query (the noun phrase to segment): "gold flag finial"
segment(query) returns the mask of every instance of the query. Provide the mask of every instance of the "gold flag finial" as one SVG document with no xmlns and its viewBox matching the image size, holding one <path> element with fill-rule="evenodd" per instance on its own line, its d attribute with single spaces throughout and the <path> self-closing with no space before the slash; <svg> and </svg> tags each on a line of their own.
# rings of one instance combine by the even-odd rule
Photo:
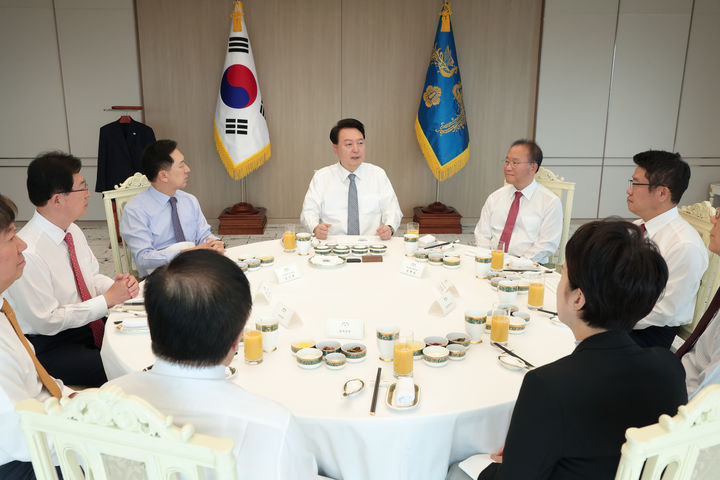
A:
<svg viewBox="0 0 720 480">
<path fill-rule="evenodd" d="M 234 10 L 230 17 L 233 19 L 232 28 L 232 32 L 242 32 L 242 21 L 244 12 L 243 11 L 242 1 L 234 1 Z"/>
<path fill-rule="evenodd" d="M 440 14 L 442 17 L 441 32 L 450 32 L 450 17 L 452 14 L 450 3 L 448 0 L 444 0 L 442 10 Z"/>
</svg>

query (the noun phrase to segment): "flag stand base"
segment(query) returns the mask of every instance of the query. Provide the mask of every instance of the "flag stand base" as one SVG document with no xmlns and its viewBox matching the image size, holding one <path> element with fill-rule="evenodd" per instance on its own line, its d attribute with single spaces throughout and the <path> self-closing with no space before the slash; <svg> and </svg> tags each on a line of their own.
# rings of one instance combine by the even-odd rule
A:
<svg viewBox="0 0 720 480">
<path fill-rule="evenodd" d="M 413 221 L 419 223 L 421 234 L 428 233 L 462 233 L 461 219 L 462 217 L 453 207 L 447 206 L 439 202 L 435 202 L 423 207 L 414 207 L 414 212 Z"/>
<path fill-rule="evenodd" d="M 218 234 L 222 235 L 243 234 L 263 234 L 265 226 L 267 222 L 266 212 L 266 208 L 262 207 L 255 207 L 251 204 L 243 202 L 239 202 L 231 207 L 225 208 L 219 217 L 220 223 Z"/>
</svg>

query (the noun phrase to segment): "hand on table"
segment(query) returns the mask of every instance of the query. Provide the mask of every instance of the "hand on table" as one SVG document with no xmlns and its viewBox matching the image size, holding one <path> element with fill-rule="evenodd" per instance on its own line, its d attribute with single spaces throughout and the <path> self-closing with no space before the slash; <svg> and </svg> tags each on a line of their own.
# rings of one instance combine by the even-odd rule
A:
<svg viewBox="0 0 720 480">
<path fill-rule="evenodd" d="M 387 225 L 383 225 L 378 228 L 376 232 L 377 233 L 381 240 L 388 240 L 392 237 L 393 232 L 391 227 Z"/>
<path fill-rule="evenodd" d="M 126 274 L 117 274 L 114 282 L 110 287 L 103 295 L 109 308 L 137 296 L 139 292 L 139 285 L 136 279 L 132 275 Z"/>
<path fill-rule="evenodd" d="M 317 239 L 322 240 L 326 240 L 328 236 L 328 232 L 331 225 L 332 224 L 322 223 L 317 225 L 313 231 L 313 233 Z"/>
<path fill-rule="evenodd" d="M 503 457 L 504 446 L 502 446 L 497 453 L 494 453 L 490 455 L 490 457 L 493 461 L 498 463 L 502 463 Z"/>
<path fill-rule="evenodd" d="M 209 249 L 214 250 L 220 253 L 225 253 L 225 248 L 223 240 L 218 240 L 208 237 L 205 241 L 188 250 L 199 249 Z"/>
</svg>

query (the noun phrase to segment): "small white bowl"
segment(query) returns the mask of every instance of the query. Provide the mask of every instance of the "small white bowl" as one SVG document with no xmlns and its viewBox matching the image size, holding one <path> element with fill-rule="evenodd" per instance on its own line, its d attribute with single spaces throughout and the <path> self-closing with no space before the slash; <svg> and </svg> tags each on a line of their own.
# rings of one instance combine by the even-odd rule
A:
<svg viewBox="0 0 720 480">
<path fill-rule="evenodd" d="M 446 348 L 449 352 L 449 359 L 455 361 L 459 361 L 464 359 L 468 348 L 460 344 L 451 344 Z"/>
<path fill-rule="evenodd" d="M 450 344 L 459 344 L 465 347 L 469 347 L 471 339 L 468 334 L 459 332 L 449 332 L 446 336 Z"/>
<path fill-rule="evenodd" d="M 424 361 L 428 366 L 435 367 L 441 367 L 446 365 L 448 361 L 449 355 L 449 351 L 447 348 L 440 346 L 436 346 L 428 346 L 423 349 L 423 357 Z"/>
<path fill-rule="evenodd" d="M 341 348 L 340 342 L 333 340 L 323 340 L 316 343 L 315 348 L 321 351 L 324 356 L 333 353 L 339 352 Z"/>
<path fill-rule="evenodd" d="M 440 346 L 444 347 L 448 345 L 448 340 L 446 337 L 438 336 L 429 336 L 424 338 L 424 343 L 425 341 L 426 346 Z"/>
<path fill-rule="evenodd" d="M 517 317 L 510 317 L 509 328 L 509 334 L 521 334 L 525 332 L 526 327 L 527 323 L 524 319 Z"/>
<path fill-rule="evenodd" d="M 342 345 L 341 350 L 343 354 L 347 357 L 347 362 L 352 363 L 362 362 L 366 358 L 367 350 L 365 345 L 361 343 L 355 342 L 351 342 Z"/>
<path fill-rule="evenodd" d="M 530 314 L 526 312 L 517 311 L 512 313 L 512 317 L 521 318 L 527 323 L 530 321 Z"/>
<path fill-rule="evenodd" d="M 296 359 L 299 367 L 305 369 L 314 369 L 319 367 L 322 363 L 323 355 L 321 351 L 315 348 L 303 348 L 297 352 Z"/>
<path fill-rule="evenodd" d="M 340 369 L 344 368 L 346 361 L 346 357 L 341 353 L 331 353 L 327 354 L 324 358 L 327 368 L 332 369 Z"/>
</svg>

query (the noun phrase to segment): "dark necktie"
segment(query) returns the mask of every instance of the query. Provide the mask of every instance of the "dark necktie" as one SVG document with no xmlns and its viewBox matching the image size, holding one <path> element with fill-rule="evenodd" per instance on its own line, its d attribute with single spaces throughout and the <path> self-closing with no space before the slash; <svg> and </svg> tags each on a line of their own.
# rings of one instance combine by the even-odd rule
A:
<svg viewBox="0 0 720 480">
<path fill-rule="evenodd" d="M 78 293 L 83 302 L 91 299 L 92 298 L 83 277 L 77 258 L 72 234 L 68 232 L 65 237 L 65 241 L 68 247 L 68 251 Z M 101 319 L 97 319 L 88 324 L 92 332 L 95 345 L 99 348 L 101 347 L 104 333 L 104 323 Z"/>
<path fill-rule="evenodd" d="M 698 323 L 692 333 L 679 349 L 676 351 L 676 356 L 681 359 L 683 355 L 690 351 L 698 339 L 706 329 L 712 319 L 720 308 L 720 289 L 718 289 L 710 304 Z"/>
<path fill-rule="evenodd" d="M 180 222 L 177 209 L 177 198 L 173 196 L 169 200 L 171 208 L 171 218 L 176 242 L 182 242 L 186 240 Z"/>
<path fill-rule="evenodd" d="M 504 242 L 504 251 L 507 252 L 514 227 L 517 217 L 519 209 L 519 205 L 522 192 L 516 190 L 515 197 L 511 205 L 505 225 L 502 233 L 500 239 L 501 242 Z"/>
<path fill-rule="evenodd" d="M 646 228 L 645 223 L 641 223 L 643 224 L 640 224 L 641 236 L 641 238 L 645 238 L 646 236 L 647 231 Z"/>
<path fill-rule="evenodd" d="M 350 185 L 349 183 L 348 198 L 348 216 L 347 235 L 359 235 L 359 224 L 358 201 L 357 189 L 355 182 L 355 173 L 348 174 Z"/>
<path fill-rule="evenodd" d="M 28 341 L 22 332 L 20 328 L 15 315 L 7 300 L 4 300 L 2 307 L 0 310 L 5 315 L 30 357 L 35 367 L 37 373 L 43 385 L 50 393 L 54 397 L 59 399 L 62 395 L 60 389 L 55 381 L 46 370 L 39 361 L 30 346 Z"/>
</svg>

